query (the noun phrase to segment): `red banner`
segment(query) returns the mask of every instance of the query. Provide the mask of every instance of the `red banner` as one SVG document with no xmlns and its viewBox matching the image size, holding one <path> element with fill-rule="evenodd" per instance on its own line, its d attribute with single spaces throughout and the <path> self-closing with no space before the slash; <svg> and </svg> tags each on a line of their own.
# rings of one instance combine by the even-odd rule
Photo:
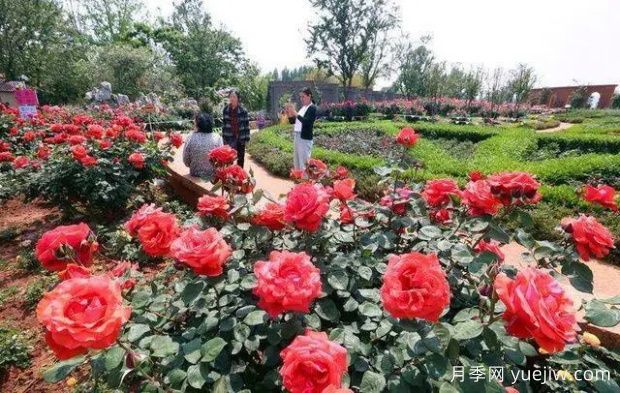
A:
<svg viewBox="0 0 620 393">
<path fill-rule="evenodd" d="M 19 106 L 38 106 L 38 99 L 36 89 L 24 88 L 22 89 L 15 89 L 15 96 Z"/>
</svg>

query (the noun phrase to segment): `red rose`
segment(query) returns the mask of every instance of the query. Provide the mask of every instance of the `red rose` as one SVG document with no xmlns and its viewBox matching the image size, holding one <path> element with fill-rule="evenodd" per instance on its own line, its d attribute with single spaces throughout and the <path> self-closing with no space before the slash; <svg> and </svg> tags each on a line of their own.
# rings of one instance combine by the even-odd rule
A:
<svg viewBox="0 0 620 393">
<path fill-rule="evenodd" d="M 324 389 L 322 393 L 354 393 L 353 391 L 347 388 L 339 388 L 333 385 L 331 385 Z"/>
<path fill-rule="evenodd" d="M 232 165 L 237 158 L 237 151 L 231 147 L 227 145 L 222 146 L 214 149 L 209 152 L 208 157 L 209 161 L 215 166 L 221 167 L 222 166 Z"/>
<path fill-rule="evenodd" d="M 180 262 L 190 267 L 196 274 L 212 277 L 222 275 L 224 265 L 232 254 L 232 250 L 215 228 L 210 228 L 202 232 L 193 226 L 184 230 L 176 240 L 170 246 L 171 255 Z"/>
<path fill-rule="evenodd" d="M 2 151 L 4 152 L 0 152 L 0 162 L 11 162 L 15 160 L 15 158 L 12 154 L 11 152 L 7 151 Z"/>
<path fill-rule="evenodd" d="M 133 120 L 130 118 L 126 116 L 122 115 L 118 116 L 113 120 L 113 122 L 114 124 L 122 127 L 128 127 L 131 125 L 133 125 Z"/>
<path fill-rule="evenodd" d="M 154 131 L 153 134 L 153 139 L 158 142 L 158 141 L 162 140 L 165 136 L 165 133 L 164 133 L 160 131 Z"/>
<path fill-rule="evenodd" d="M 301 184 L 294 187 L 288 194 L 285 206 L 284 217 L 286 221 L 293 224 L 299 229 L 314 232 L 320 228 L 322 220 L 329 209 L 329 197 L 318 185 L 306 184 Z"/>
<path fill-rule="evenodd" d="M 112 145 L 112 142 L 109 140 L 101 140 L 98 142 L 100 150 L 105 150 L 109 149 Z"/>
<path fill-rule="evenodd" d="M 51 271 L 59 271 L 64 270 L 69 262 L 74 262 L 82 265 L 91 266 L 93 253 L 99 248 L 93 233 L 85 222 L 75 225 L 59 226 L 49 231 L 45 232 L 38 241 L 36 245 L 35 255 L 42 266 Z"/>
<path fill-rule="evenodd" d="M 506 172 L 495 174 L 488 177 L 487 181 L 491 187 L 491 191 L 496 194 L 505 206 L 513 204 L 519 205 L 524 204 L 535 204 L 539 202 L 542 197 L 538 191 L 540 184 L 531 174 L 524 172 Z"/>
<path fill-rule="evenodd" d="M 290 174 L 289 172 L 289 177 L 294 180 L 299 180 L 303 179 L 304 175 L 305 174 L 303 170 L 299 169 L 291 169 Z"/>
<path fill-rule="evenodd" d="M 129 140 L 137 143 L 142 144 L 146 142 L 146 134 L 138 129 L 133 129 L 133 128 L 125 132 L 125 137 Z"/>
<path fill-rule="evenodd" d="M 441 267 L 437 256 L 433 254 L 426 255 L 415 252 L 402 255 L 392 255 L 389 259 L 388 266 L 383 278 L 383 284 L 380 291 L 384 307 L 393 317 L 410 319 L 419 318 L 434 322 L 436 322 L 446 306 L 450 304 L 450 288 L 444 272 Z"/>
<path fill-rule="evenodd" d="M 118 126 L 114 126 L 107 129 L 106 130 L 106 137 L 107 137 L 111 139 L 116 139 L 119 135 L 122 129 Z"/>
<path fill-rule="evenodd" d="M 137 169 L 143 169 L 144 167 L 145 162 L 145 158 L 143 154 L 138 152 L 133 152 L 128 158 L 128 162 Z"/>
<path fill-rule="evenodd" d="M 50 125 L 50 130 L 54 133 L 62 133 L 64 130 L 64 125 L 62 124 L 54 124 Z"/>
<path fill-rule="evenodd" d="M 466 185 L 464 190 L 462 193 L 462 203 L 467 206 L 469 214 L 473 216 L 481 216 L 487 214 L 493 215 L 497 213 L 501 207 L 501 201 L 491 192 L 491 188 L 488 182 L 484 180 L 479 180 L 477 181 L 471 181 Z"/>
<path fill-rule="evenodd" d="M 308 174 L 309 178 L 317 180 L 322 178 L 328 174 L 328 168 L 326 164 L 320 160 L 310 158 L 306 165 L 306 173 Z"/>
<path fill-rule="evenodd" d="M 617 212 L 618 208 L 616 201 L 616 191 L 613 187 L 606 185 L 599 185 L 598 187 L 594 187 L 590 185 L 586 185 L 583 196 L 585 200 L 591 203 L 598 204 L 602 206 L 610 209 Z"/>
<path fill-rule="evenodd" d="M 348 179 L 338 180 L 334 181 L 333 188 L 333 196 L 338 199 L 342 201 L 350 200 L 355 198 L 354 187 L 355 189 L 355 180 L 350 178 L 346 178 Z"/>
<path fill-rule="evenodd" d="M 97 159 L 91 156 L 87 155 L 86 156 L 80 157 L 79 160 L 82 165 L 86 167 L 88 167 L 96 165 L 97 161 Z"/>
<path fill-rule="evenodd" d="M 398 215 L 406 215 L 407 207 L 413 191 L 406 187 L 401 187 L 403 188 L 398 188 L 394 194 L 387 195 L 381 198 L 380 205 L 390 208 L 392 212 Z"/>
<path fill-rule="evenodd" d="M 308 313 L 311 303 L 321 295 L 322 288 L 320 270 L 312 264 L 310 256 L 303 252 L 299 253 L 271 251 L 268 261 L 257 261 L 254 265 L 254 272 L 257 282 L 253 292 L 259 299 L 258 306 L 265 310 L 273 318 L 284 312 L 293 312 Z"/>
<path fill-rule="evenodd" d="M 177 133 L 170 133 L 169 138 L 170 142 L 174 147 L 178 148 L 183 145 L 183 137 L 181 134 Z"/>
<path fill-rule="evenodd" d="M 36 153 L 38 158 L 42 160 L 45 160 L 49 158 L 51 154 L 51 149 L 50 149 L 46 146 L 42 145 L 40 146 L 39 146 Z"/>
<path fill-rule="evenodd" d="M 251 192 L 254 188 L 254 183 L 245 170 L 237 165 L 232 165 L 217 171 L 216 176 L 217 179 L 222 182 L 225 187 L 238 193 L 246 194 Z"/>
<path fill-rule="evenodd" d="M 505 258 L 504 253 L 500 250 L 500 245 L 497 241 L 493 240 L 490 241 L 482 240 L 474 248 L 474 250 L 479 253 L 484 252 L 488 252 L 496 255 L 499 262 L 503 262 Z"/>
<path fill-rule="evenodd" d="M 472 181 L 485 180 L 486 178 L 486 177 L 482 172 L 478 171 L 473 171 L 469 173 L 468 176 L 471 182 Z"/>
<path fill-rule="evenodd" d="M 326 333 L 322 332 L 314 332 L 309 330 L 302 336 L 297 336 L 289 346 L 280 352 L 283 363 L 280 373 L 282 377 L 284 387 L 291 393 L 322 393 L 327 387 L 341 387 L 341 380 L 347 369 L 347 350 L 343 347 L 330 341 Z"/>
<path fill-rule="evenodd" d="M 153 204 L 145 204 L 137 210 L 125 224 L 125 228 L 131 236 L 136 236 L 138 230 L 144 223 L 147 217 L 155 213 L 161 213 L 162 209 L 157 207 Z"/>
<path fill-rule="evenodd" d="M 156 212 L 146 216 L 142 223 L 137 231 L 137 235 L 140 242 L 145 253 L 151 256 L 168 256 L 171 244 L 178 234 L 178 229 L 176 217 L 172 214 L 160 212 Z"/>
<path fill-rule="evenodd" d="M 442 207 L 448 205 L 451 201 L 451 196 L 461 197 L 461 192 L 458 185 L 454 180 L 448 179 L 439 179 L 428 181 L 421 195 L 426 201 L 429 206 L 434 207 Z"/>
<path fill-rule="evenodd" d="M 71 151 L 74 158 L 74 159 L 78 160 L 88 155 L 88 150 L 82 145 L 71 146 Z"/>
<path fill-rule="evenodd" d="M 352 224 L 354 221 L 353 213 L 351 208 L 346 205 L 346 203 L 341 203 L 340 206 L 340 214 L 339 219 L 341 224 L 345 225 Z"/>
<path fill-rule="evenodd" d="M 83 144 L 86 140 L 86 138 L 84 136 L 80 135 L 73 135 L 66 139 L 71 145 L 78 145 Z"/>
<path fill-rule="evenodd" d="M 62 282 L 51 291 L 45 294 L 39 303 L 36 310 L 37 318 L 46 330 L 46 341 L 57 357 L 62 360 L 86 353 L 90 349 L 102 349 L 112 346 L 116 341 L 119 335 L 123 324 L 128 321 L 131 314 L 131 308 L 123 305 L 120 283 L 102 275 L 83 278 L 74 278 Z"/>
<path fill-rule="evenodd" d="M 270 229 L 275 231 L 282 230 L 286 225 L 284 218 L 284 211 L 283 206 L 278 203 L 270 202 L 265 205 L 258 213 L 253 216 L 252 220 L 252 224 L 260 226 L 264 226 Z"/>
<path fill-rule="evenodd" d="M 446 224 L 452 221 L 452 213 L 449 209 L 442 208 L 442 209 L 431 211 L 430 216 L 433 221 L 442 224 Z"/>
<path fill-rule="evenodd" d="M 22 137 L 25 142 L 31 142 L 36 138 L 36 134 L 35 133 L 31 131 L 26 131 L 22 136 Z"/>
<path fill-rule="evenodd" d="M 105 132 L 103 127 L 99 125 L 95 124 L 92 124 L 88 126 L 87 130 L 87 134 L 89 138 L 94 139 L 100 139 L 103 137 L 104 133 Z"/>
<path fill-rule="evenodd" d="M 16 169 L 20 169 L 25 168 L 30 164 L 30 161 L 28 157 L 24 156 L 18 156 L 14 159 L 13 163 L 13 167 Z"/>
<path fill-rule="evenodd" d="M 227 199 L 221 196 L 213 196 L 205 195 L 200 197 L 198 201 L 197 208 L 200 215 L 207 216 L 213 216 L 218 217 L 222 219 L 228 219 L 230 206 Z"/>
<path fill-rule="evenodd" d="M 533 268 L 528 268 L 519 272 L 514 280 L 501 273 L 497 276 L 494 283 L 494 287 L 500 299 L 506 307 L 503 318 L 506 322 L 506 328 L 509 334 L 522 339 L 534 338 L 540 347 L 551 354 L 563 350 L 565 343 L 575 341 L 577 325 L 572 301 L 564 292 L 560 284 L 549 274 L 541 270 Z"/>
<path fill-rule="evenodd" d="M 86 278 L 91 276 L 91 272 L 88 268 L 83 266 L 70 263 L 66 266 L 65 270 L 58 273 L 58 276 L 61 281 L 63 281 L 74 278 Z"/>
<path fill-rule="evenodd" d="M 399 133 L 396 138 L 396 142 L 408 148 L 410 148 L 414 146 L 419 138 L 419 135 L 415 133 L 415 130 L 411 128 L 403 128 Z"/>
<path fill-rule="evenodd" d="M 63 126 L 63 131 L 66 133 L 70 135 L 75 135 L 79 133 L 80 131 L 80 127 L 76 125 L 72 124 L 66 124 L 64 125 Z"/>
<path fill-rule="evenodd" d="M 614 248 L 614 238 L 610 231 L 593 217 L 584 215 L 580 215 L 578 219 L 570 218 L 566 218 L 562 220 L 561 224 L 565 231 L 571 234 L 577 250 L 580 256 L 584 261 L 588 261 L 592 258 L 603 258 L 609 254 L 610 249 Z"/>
<path fill-rule="evenodd" d="M 349 177 L 349 172 L 346 168 L 342 166 L 338 166 L 334 172 L 334 178 L 337 179 L 341 180 L 346 178 Z"/>
</svg>

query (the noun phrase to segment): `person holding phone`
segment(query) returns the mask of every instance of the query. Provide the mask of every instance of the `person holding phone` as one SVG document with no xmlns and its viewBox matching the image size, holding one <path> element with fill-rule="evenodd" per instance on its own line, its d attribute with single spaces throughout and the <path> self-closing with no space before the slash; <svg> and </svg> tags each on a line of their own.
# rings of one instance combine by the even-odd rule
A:
<svg viewBox="0 0 620 393">
<path fill-rule="evenodd" d="M 313 145 L 313 129 L 317 114 L 317 109 L 314 103 L 312 90 L 309 88 L 304 88 L 299 94 L 302 106 L 297 112 L 293 105 L 287 106 L 289 122 L 294 125 L 293 131 L 294 147 L 294 168 L 300 170 L 305 170 L 306 164 L 310 158 Z"/>
</svg>

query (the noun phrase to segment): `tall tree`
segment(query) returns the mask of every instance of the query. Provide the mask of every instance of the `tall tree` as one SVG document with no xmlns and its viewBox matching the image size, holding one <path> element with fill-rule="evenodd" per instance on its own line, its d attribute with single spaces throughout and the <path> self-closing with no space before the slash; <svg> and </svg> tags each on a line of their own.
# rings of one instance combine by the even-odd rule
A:
<svg viewBox="0 0 620 393">
<path fill-rule="evenodd" d="M 426 88 L 430 70 L 435 60 L 433 53 L 428 46 L 431 40 L 431 36 L 423 36 L 420 40 L 420 44 L 415 46 L 410 42 L 402 42 L 398 51 L 398 61 L 400 68 L 400 73 L 394 84 L 393 89 L 409 97 L 423 97 L 428 95 Z"/>
<path fill-rule="evenodd" d="M 70 101 L 82 95 L 87 84 L 88 71 L 82 67 L 87 51 L 85 40 L 67 21 L 62 9 L 54 0 L 0 0 L 0 71 L 9 79 L 14 79 L 22 75 L 28 76 L 30 84 L 38 88 L 42 102 L 59 103 Z"/>
<path fill-rule="evenodd" d="M 486 99 L 492 103 L 492 110 L 495 110 L 500 104 L 504 102 L 508 99 L 510 94 L 507 87 L 505 79 L 505 71 L 501 67 L 497 67 L 491 72 L 487 75 L 486 86 Z"/>
<path fill-rule="evenodd" d="M 469 106 L 473 100 L 479 97 L 481 93 L 485 74 L 481 65 L 477 67 L 473 67 L 466 73 L 464 81 L 464 85 L 463 98 L 467 100 L 467 105 Z"/>
<path fill-rule="evenodd" d="M 311 5 L 318 10 L 319 15 L 317 21 L 309 25 L 306 43 L 308 56 L 312 58 L 319 68 L 324 68 L 331 74 L 335 75 L 345 89 L 345 98 L 348 98 L 348 90 L 352 86 L 355 75 L 361 71 L 362 65 L 366 60 L 369 79 L 376 78 L 375 66 L 383 61 L 383 55 L 371 54 L 371 51 L 381 49 L 376 45 L 380 40 L 380 35 L 394 28 L 397 23 L 394 14 L 395 7 L 391 0 L 310 0 Z"/>
<path fill-rule="evenodd" d="M 537 79 L 533 68 L 525 64 L 519 64 L 515 69 L 510 72 L 510 78 L 508 85 L 513 96 L 517 103 L 522 103 L 528 99 L 529 93 L 533 87 Z"/>
<path fill-rule="evenodd" d="M 204 11 L 202 0 L 183 0 L 176 5 L 170 22 L 162 22 L 162 26 L 154 31 L 155 40 L 163 45 L 175 65 L 179 76 L 188 94 L 195 97 L 200 97 L 213 88 L 225 87 L 235 75 L 242 72 L 247 62 L 243 53 L 241 42 L 222 28 L 215 28 L 212 24 L 210 16 Z"/>
<path fill-rule="evenodd" d="M 94 42 L 101 44 L 124 41 L 133 30 L 134 23 L 139 20 L 143 13 L 145 6 L 142 0 L 80 0 L 77 6 L 75 0 L 66 0 L 67 7 L 74 17 L 74 22 L 79 29 L 90 35 Z"/>
</svg>

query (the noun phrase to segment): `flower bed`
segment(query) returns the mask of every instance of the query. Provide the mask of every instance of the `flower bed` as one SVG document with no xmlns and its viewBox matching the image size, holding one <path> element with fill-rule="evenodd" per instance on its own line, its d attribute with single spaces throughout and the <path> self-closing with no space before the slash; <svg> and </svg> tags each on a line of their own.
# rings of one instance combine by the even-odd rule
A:
<svg viewBox="0 0 620 393">
<path fill-rule="evenodd" d="M 86 268 L 95 252 L 106 252 L 84 226 L 57 228 L 43 235 L 36 246 L 38 259 L 60 269 L 63 281 L 44 296 L 37 308 L 37 316 L 47 333 L 46 340 L 61 361 L 43 374 L 51 383 L 69 377 L 77 367 L 111 388 L 163 391 L 273 391 L 306 392 L 463 391 L 529 391 L 540 387 L 522 374 L 540 368 L 572 377 L 577 370 L 594 368 L 610 374 L 596 382 L 562 378 L 554 379 L 545 388 L 559 392 L 570 388 L 603 392 L 617 389 L 618 355 L 600 346 L 597 336 L 578 331 L 575 305 L 556 280 L 563 276 L 579 291 L 592 292 L 592 273 L 583 259 L 606 257 L 613 245 L 612 234 L 593 217 L 578 214 L 562 221 L 563 239 L 557 243 L 536 241 L 526 230 L 504 227 L 501 218 L 515 215 L 527 222 L 527 207 L 541 202 L 540 183 L 527 172 L 505 172 L 485 176 L 475 173 L 463 188 L 450 178 L 415 184 L 404 181 L 400 169 L 381 170 L 386 192 L 377 204 L 357 198 L 355 181 L 344 167 L 331 171 L 322 161 L 312 160 L 301 182 L 292 189 L 283 203 L 264 201 L 248 175 L 233 164 L 232 153 L 224 147 L 209 156 L 218 169 L 220 193 L 201 197 L 196 214 L 180 216 L 149 204 L 136 211 L 120 229 L 143 256 L 171 264 L 155 281 L 145 283 L 130 262 L 119 263 L 111 272 L 95 275 Z M 619 323 L 617 298 L 585 303 L 586 319 L 594 325 L 609 326 Z M 500 245 L 516 240 L 531 251 L 536 264 L 520 272 L 504 264 Z M 404 154 L 422 141 L 411 129 L 400 132 L 393 148 Z M 507 379 L 468 379 L 473 369 L 487 377 L 492 367 L 502 367 Z M 598 190 L 591 190 L 590 201 L 608 201 Z"/>
<path fill-rule="evenodd" d="M 28 120 L 21 119 L 10 108 L 0 108 L 0 198 L 4 199 L 21 194 L 31 199 L 41 197 L 70 213 L 80 212 L 84 213 L 109 215 L 109 208 L 124 209 L 128 201 L 137 188 L 164 174 L 164 162 L 169 158 L 170 144 L 180 146 L 180 134 L 170 133 L 170 143 L 161 146 L 157 142 L 167 135 L 161 131 L 145 132 L 144 124 L 139 121 L 133 108 L 132 117 L 128 117 L 123 109 L 114 110 L 105 106 L 87 112 L 57 107 L 43 107 L 39 116 Z"/>
</svg>

